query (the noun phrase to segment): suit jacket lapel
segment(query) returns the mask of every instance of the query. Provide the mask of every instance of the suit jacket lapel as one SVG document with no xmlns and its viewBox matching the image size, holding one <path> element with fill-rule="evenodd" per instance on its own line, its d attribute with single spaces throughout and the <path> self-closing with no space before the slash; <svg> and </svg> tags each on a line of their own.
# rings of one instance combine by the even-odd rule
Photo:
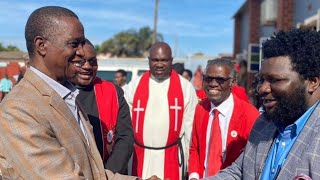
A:
<svg viewBox="0 0 320 180">
<path fill-rule="evenodd" d="M 84 143 L 88 146 L 88 144 L 80 127 L 80 126 L 74 116 L 65 102 L 58 94 L 54 92 L 51 97 L 50 99 L 50 103 L 52 106 L 54 108 L 66 119 L 75 130 L 78 134 Z"/>
<path fill-rule="evenodd" d="M 320 105 L 318 104 L 314 111 L 312 113 L 296 140 L 291 150 L 288 155 L 284 164 L 279 173 L 278 177 L 281 179 L 281 177 L 291 177 L 296 172 L 291 170 L 294 169 L 298 166 L 297 165 L 303 156 L 304 152 L 308 149 L 308 145 L 313 142 L 314 137 L 318 132 L 316 127 L 315 129 L 315 127 L 320 125 L 319 116 L 320 118 Z"/>
<path fill-rule="evenodd" d="M 257 177 L 260 177 L 261 173 L 263 170 L 265 163 L 266 159 L 268 155 L 274 139 L 275 134 L 277 130 L 274 124 L 269 122 L 266 120 L 264 115 L 261 115 L 261 117 L 264 121 L 263 127 L 261 133 L 258 134 L 262 137 L 257 138 L 260 140 L 260 141 L 257 146 L 256 153 L 256 169 Z"/>
<path fill-rule="evenodd" d="M 34 87 L 38 89 L 40 93 L 44 96 L 48 96 L 50 105 L 57 111 L 66 119 L 79 135 L 82 140 L 86 145 L 87 143 L 78 123 L 67 105 L 63 99 L 42 79 L 35 73 L 29 69 L 27 69 L 24 78 L 31 83 Z"/>
<path fill-rule="evenodd" d="M 95 164 L 95 166 L 92 165 L 94 164 L 91 164 L 92 168 L 94 167 L 98 168 L 98 172 L 104 172 L 104 168 L 103 164 L 102 159 L 96 145 L 95 139 L 93 134 L 93 130 L 91 125 L 87 116 L 84 112 L 83 108 L 82 108 L 80 103 L 76 100 L 76 103 L 79 109 L 79 112 L 80 120 L 82 123 L 85 129 L 89 143 L 89 153 Z"/>
<path fill-rule="evenodd" d="M 35 73 L 27 68 L 24 78 L 32 84 L 43 96 L 47 96 L 50 104 L 59 114 L 67 120 L 77 133 L 80 137 L 83 142 L 84 143 L 90 158 L 90 162 L 93 175 L 95 179 L 106 179 L 102 159 L 101 161 L 100 155 L 96 147 L 95 141 L 93 136 L 92 131 L 89 127 L 89 121 L 86 117 L 82 112 L 83 112 L 77 103 L 77 105 L 79 108 L 79 113 L 80 119 L 84 126 L 90 144 L 90 148 L 81 129 L 76 119 L 63 99 L 42 79 Z"/>
</svg>

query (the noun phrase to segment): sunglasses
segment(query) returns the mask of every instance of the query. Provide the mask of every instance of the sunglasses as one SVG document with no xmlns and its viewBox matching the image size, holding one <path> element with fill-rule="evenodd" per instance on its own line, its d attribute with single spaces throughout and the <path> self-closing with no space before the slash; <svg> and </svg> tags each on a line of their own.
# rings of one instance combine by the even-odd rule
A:
<svg viewBox="0 0 320 180">
<path fill-rule="evenodd" d="M 203 80 L 207 83 L 211 83 L 214 79 L 218 84 L 222 84 L 231 79 L 231 77 L 226 78 L 222 77 L 212 77 L 204 75 L 203 78 Z"/>
<path fill-rule="evenodd" d="M 71 61 L 72 64 L 77 67 L 80 68 L 87 62 L 92 66 L 97 66 L 97 60 L 95 59 L 85 60 L 83 59 L 79 61 Z"/>
</svg>

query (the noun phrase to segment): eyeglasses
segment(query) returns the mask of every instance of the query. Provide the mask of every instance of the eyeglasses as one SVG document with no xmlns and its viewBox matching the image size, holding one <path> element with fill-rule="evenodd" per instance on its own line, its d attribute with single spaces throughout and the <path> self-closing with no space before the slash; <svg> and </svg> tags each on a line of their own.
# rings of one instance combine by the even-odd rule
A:
<svg viewBox="0 0 320 180">
<path fill-rule="evenodd" d="M 222 77 L 212 77 L 204 75 L 203 78 L 204 81 L 208 83 L 211 83 L 214 79 L 218 84 L 222 84 L 231 79 L 231 77 L 226 78 Z"/>
<path fill-rule="evenodd" d="M 71 63 L 75 66 L 79 68 L 80 68 L 87 62 L 92 66 L 97 66 L 97 60 L 95 59 L 86 60 L 82 59 L 82 60 L 73 61 L 69 62 Z"/>
</svg>

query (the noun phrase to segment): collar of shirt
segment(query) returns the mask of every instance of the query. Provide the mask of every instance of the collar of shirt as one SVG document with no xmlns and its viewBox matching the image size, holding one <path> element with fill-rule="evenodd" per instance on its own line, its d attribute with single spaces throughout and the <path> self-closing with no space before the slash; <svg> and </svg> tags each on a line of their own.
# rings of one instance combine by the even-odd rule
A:
<svg viewBox="0 0 320 180">
<path fill-rule="evenodd" d="M 77 96 L 79 93 L 79 89 L 76 88 L 73 84 L 68 81 L 67 81 L 63 84 L 64 86 L 65 87 L 70 90 L 69 94 L 67 94 L 64 98 L 64 99 L 67 98 L 73 99 L 75 101 Z"/>
<path fill-rule="evenodd" d="M 306 122 L 309 118 L 311 114 L 315 108 L 316 106 L 319 102 L 319 100 L 311 107 L 297 120 L 292 124 L 286 127 L 283 127 L 283 126 L 279 124 L 275 124 L 279 133 L 280 136 L 284 136 L 285 134 L 289 132 L 291 133 L 291 137 L 295 137 L 296 136 L 300 133 Z"/>
<path fill-rule="evenodd" d="M 150 79 L 151 79 L 156 82 L 158 83 L 162 83 L 166 81 L 170 81 L 169 80 L 171 76 L 170 76 L 167 78 L 163 80 L 160 80 L 155 77 L 155 76 L 150 73 Z"/>
<path fill-rule="evenodd" d="M 308 120 L 314 109 L 315 109 L 319 102 L 319 100 L 311 107 L 294 123 L 290 125 L 285 128 L 283 128 L 283 126 L 276 125 L 279 133 L 275 139 L 273 144 L 268 154 L 263 172 L 262 171 L 261 178 L 263 180 L 272 179 L 276 178 L 286 159 L 286 158 L 300 133 L 303 128 Z"/>
<path fill-rule="evenodd" d="M 211 101 L 211 106 L 210 113 L 213 113 L 213 110 L 216 109 L 220 112 L 220 114 L 224 116 L 225 117 L 230 109 L 233 105 L 233 96 L 231 92 L 229 96 L 224 102 L 222 102 L 219 106 L 215 106 Z"/>
<path fill-rule="evenodd" d="M 31 66 L 30 65 L 30 70 L 37 74 L 41 79 L 42 79 L 52 88 L 64 99 L 72 93 L 73 94 L 76 96 L 78 93 L 79 92 L 76 87 L 69 82 L 67 81 L 63 85 L 54 80 L 43 73 L 35 68 Z"/>
</svg>

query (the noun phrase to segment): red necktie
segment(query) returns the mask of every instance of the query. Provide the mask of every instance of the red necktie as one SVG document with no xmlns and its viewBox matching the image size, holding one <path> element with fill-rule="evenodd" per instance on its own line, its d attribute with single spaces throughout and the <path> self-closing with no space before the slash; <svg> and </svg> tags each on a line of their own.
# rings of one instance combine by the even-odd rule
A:
<svg viewBox="0 0 320 180">
<path fill-rule="evenodd" d="M 219 122 L 219 111 L 216 109 L 213 110 L 214 117 L 211 128 L 211 134 L 209 148 L 208 165 L 207 169 L 208 168 L 207 174 L 208 176 L 212 176 L 214 175 L 221 169 L 222 165 L 222 143 L 221 132 Z"/>
</svg>

